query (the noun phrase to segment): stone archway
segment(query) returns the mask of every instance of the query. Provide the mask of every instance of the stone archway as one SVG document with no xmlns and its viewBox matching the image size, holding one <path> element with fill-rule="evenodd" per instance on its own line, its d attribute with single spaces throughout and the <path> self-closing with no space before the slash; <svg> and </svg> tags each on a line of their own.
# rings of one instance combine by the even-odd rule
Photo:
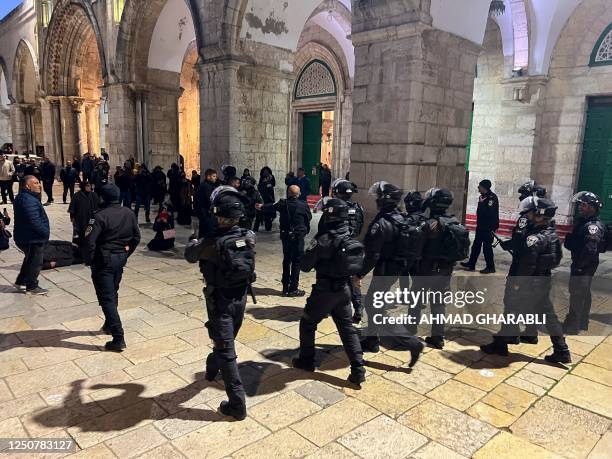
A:
<svg viewBox="0 0 612 459">
<path fill-rule="evenodd" d="M 14 102 L 11 106 L 11 121 L 14 147 L 15 151 L 23 152 L 27 151 L 35 153 L 41 152 L 40 148 L 43 144 L 42 119 L 41 106 L 39 100 L 39 89 L 38 66 L 32 46 L 26 40 L 21 40 L 17 47 L 13 66 L 12 91 Z"/>
<path fill-rule="evenodd" d="M 45 124 L 52 134 L 48 143 L 52 146 L 56 162 L 63 162 L 80 157 L 87 152 L 97 155 L 107 145 L 101 144 L 101 138 L 109 138 L 104 134 L 105 126 L 100 123 L 100 109 L 107 72 L 104 51 L 98 26 L 89 4 L 80 0 L 63 0 L 56 5 L 47 31 L 43 64 L 44 76 L 43 84 L 49 105 L 43 112 L 46 116 Z"/>
</svg>

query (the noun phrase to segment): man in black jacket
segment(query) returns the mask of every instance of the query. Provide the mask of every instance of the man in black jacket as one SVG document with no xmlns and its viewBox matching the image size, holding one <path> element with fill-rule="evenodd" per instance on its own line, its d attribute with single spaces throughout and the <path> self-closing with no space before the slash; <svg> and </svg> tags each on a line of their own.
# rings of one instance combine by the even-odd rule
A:
<svg viewBox="0 0 612 459">
<path fill-rule="evenodd" d="M 43 186 L 44 191 L 47 196 L 47 201 L 45 205 L 49 205 L 54 202 L 53 195 L 53 184 L 55 180 L 56 167 L 50 160 L 48 157 L 45 157 L 41 166 L 41 175 Z"/>
<path fill-rule="evenodd" d="M 299 289 L 300 264 L 304 251 L 304 238 L 310 231 L 310 223 L 312 216 L 307 203 L 300 199 L 300 189 L 298 185 L 290 185 L 287 191 L 287 199 L 282 199 L 275 204 L 257 205 L 258 209 L 264 208 L 266 212 L 274 211 L 280 214 L 280 236 L 283 248 L 283 266 L 282 283 L 284 296 L 295 297 L 304 296 L 305 292 Z"/>
<path fill-rule="evenodd" d="M 218 178 L 217 171 L 213 169 L 206 169 L 204 176 L 204 180 L 198 188 L 196 202 L 195 213 L 199 220 L 198 238 L 202 238 L 209 232 L 213 231 L 216 226 L 216 218 L 210 214 L 211 202 L 210 198 L 213 192 L 218 186 Z"/>
<path fill-rule="evenodd" d="M 478 188 L 480 195 L 477 210 L 477 223 L 474 242 L 472 246 L 470 257 L 468 261 L 460 263 L 467 271 L 474 271 L 481 249 L 484 253 L 486 263 L 486 267 L 479 273 L 486 274 L 495 273 L 495 269 L 494 256 L 492 247 L 493 239 L 493 234 L 499 227 L 499 203 L 496 194 L 491 191 L 492 184 L 490 180 L 485 179 L 480 182 Z"/>
<path fill-rule="evenodd" d="M 107 184 L 98 190 L 101 200 L 101 208 L 90 221 L 85 233 L 86 249 L 83 254 L 85 263 L 91 267 L 92 279 L 100 305 L 106 318 L 101 331 L 111 335 L 113 339 L 105 344 L 105 349 L 109 351 L 120 352 L 126 347 L 122 325 L 118 310 L 118 292 L 124 268 L 130 255 L 135 251 L 140 241 L 140 234 L 136 218 L 132 210 L 121 206 L 120 201 L 120 191 L 115 185 Z"/>
<path fill-rule="evenodd" d="M 96 193 L 92 189 L 91 183 L 84 180 L 80 182 L 81 190 L 75 194 L 71 202 L 68 210 L 73 227 L 73 240 L 79 247 L 83 248 L 85 237 L 85 232 L 90 220 L 98 209 L 99 205 L 99 199 Z"/>
<path fill-rule="evenodd" d="M 569 286 L 570 300 L 569 312 L 563 324 L 565 334 L 577 335 L 582 330 L 587 331 L 591 306 L 591 283 L 599 264 L 599 254 L 605 241 L 605 228 L 599 216 L 600 210 L 603 204 L 600 198 L 592 192 L 582 191 L 573 196 L 572 202 L 577 205 L 580 216 L 574 224 L 572 232 L 566 236 L 564 244 L 565 248 L 571 251 L 572 262 Z"/>
<path fill-rule="evenodd" d="M 73 167 L 71 161 L 67 161 L 65 167 L 60 172 L 60 180 L 63 185 L 63 203 L 66 204 L 67 202 L 67 196 L 69 192 L 71 201 L 71 203 L 74 195 L 74 186 L 78 179 L 78 174 L 77 170 Z"/>
</svg>

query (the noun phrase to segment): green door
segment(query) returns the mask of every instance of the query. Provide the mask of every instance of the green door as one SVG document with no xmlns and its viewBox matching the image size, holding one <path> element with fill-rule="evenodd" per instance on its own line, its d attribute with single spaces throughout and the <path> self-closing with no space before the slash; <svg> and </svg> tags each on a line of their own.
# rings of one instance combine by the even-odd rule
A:
<svg viewBox="0 0 612 459">
<path fill-rule="evenodd" d="M 579 180 L 578 191 L 591 191 L 599 195 L 604 200 L 604 206 L 601 212 L 602 221 L 612 222 L 612 100 L 607 103 L 603 102 L 591 102 L 588 109 Z"/>
<path fill-rule="evenodd" d="M 307 176 L 310 180 L 311 184 L 311 194 L 319 194 L 319 180 L 317 166 L 320 162 L 321 154 L 322 130 L 322 112 L 304 114 L 303 123 L 303 139 L 302 166 L 305 170 Z"/>
</svg>

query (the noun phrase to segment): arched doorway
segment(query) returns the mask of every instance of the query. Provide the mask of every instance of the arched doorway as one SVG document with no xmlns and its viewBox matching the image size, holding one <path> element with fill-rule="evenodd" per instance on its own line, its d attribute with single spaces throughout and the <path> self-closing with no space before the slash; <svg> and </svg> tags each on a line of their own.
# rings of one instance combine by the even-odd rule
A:
<svg viewBox="0 0 612 459">
<path fill-rule="evenodd" d="M 42 126 L 42 117 L 39 99 L 38 67 L 34 59 L 35 55 L 31 45 L 22 39 L 17 46 L 13 68 L 13 91 L 15 102 L 12 106 L 12 126 L 14 150 L 21 152 L 30 152 L 40 155 L 44 152 Z"/>
<path fill-rule="evenodd" d="M 88 4 L 78 1 L 63 0 L 56 5 L 47 31 L 44 58 L 45 79 L 44 84 L 50 105 L 49 116 L 49 124 L 52 128 L 52 143 L 56 161 L 63 163 L 68 160 L 79 158 L 87 152 L 99 155 L 102 148 L 107 147 L 100 140 L 109 138 L 105 134 L 105 124 L 100 122 L 103 91 L 106 68 L 100 34 L 97 24 Z"/>
</svg>

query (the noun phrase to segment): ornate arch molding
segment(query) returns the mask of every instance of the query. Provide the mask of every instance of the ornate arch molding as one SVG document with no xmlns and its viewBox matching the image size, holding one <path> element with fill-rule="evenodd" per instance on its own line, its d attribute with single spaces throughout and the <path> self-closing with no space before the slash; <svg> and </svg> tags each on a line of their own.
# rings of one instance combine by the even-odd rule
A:
<svg viewBox="0 0 612 459">
<path fill-rule="evenodd" d="M 19 42 L 16 51 L 13 66 L 12 83 L 12 98 L 11 102 L 22 102 L 23 96 L 22 79 L 20 74 L 22 66 L 25 60 L 29 58 L 32 62 L 35 81 L 35 92 L 39 94 L 40 88 L 39 68 L 35 51 L 31 44 L 27 40 L 22 38 Z M 9 83 L 7 79 L 7 88 L 9 87 Z M 5 72 L 5 79 L 7 76 Z M 11 95 L 9 91 L 9 98 Z"/>
<path fill-rule="evenodd" d="M 70 80 L 73 72 L 72 65 L 78 57 L 76 51 L 81 49 L 94 34 L 99 56 L 102 80 L 106 83 L 108 75 L 106 63 L 104 44 L 98 23 L 90 3 L 84 0 L 60 0 L 54 9 L 48 29 L 43 57 L 43 65 L 45 77 L 44 82 L 45 92 L 49 95 L 70 95 L 75 89 L 71 87 Z"/>
<path fill-rule="evenodd" d="M 321 60 L 316 59 L 309 62 L 303 69 L 297 79 L 295 86 L 294 98 L 297 100 L 302 99 L 307 99 L 316 97 L 337 96 L 337 87 L 333 73 L 327 64 Z"/>
<path fill-rule="evenodd" d="M 598 39 L 591 54 L 589 66 L 595 66 L 612 65 L 612 22 L 603 32 Z"/>
<path fill-rule="evenodd" d="M 127 0 L 122 15 L 117 39 L 115 63 L 112 76 L 115 81 L 129 83 L 137 81 L 143 83 L 146 79 L 146 70 L 148 66 L 148 56 L 154 30 L 158 19 L 167 0 Z M 201 21 L 197 0 L 185 0 L 192 17 L 198 50 L 203 48 L 203 37 Z"/>
<path fill-rule="evenodd" d="M 333 77 L 335 86 L 335 96 L 342 99 L 346 89 L 350 87 L 348 73 L 344 71 L 346 67 L 333 51 L 321 43 L 315 42 L 309 42 L 297 51 L 294 63 L 294 69 L 298 70 L 292 93 L 295 99 L 298 84 L 305 71 L 311 63 L 318 62 L 323 63 Z"/>
</svg>

